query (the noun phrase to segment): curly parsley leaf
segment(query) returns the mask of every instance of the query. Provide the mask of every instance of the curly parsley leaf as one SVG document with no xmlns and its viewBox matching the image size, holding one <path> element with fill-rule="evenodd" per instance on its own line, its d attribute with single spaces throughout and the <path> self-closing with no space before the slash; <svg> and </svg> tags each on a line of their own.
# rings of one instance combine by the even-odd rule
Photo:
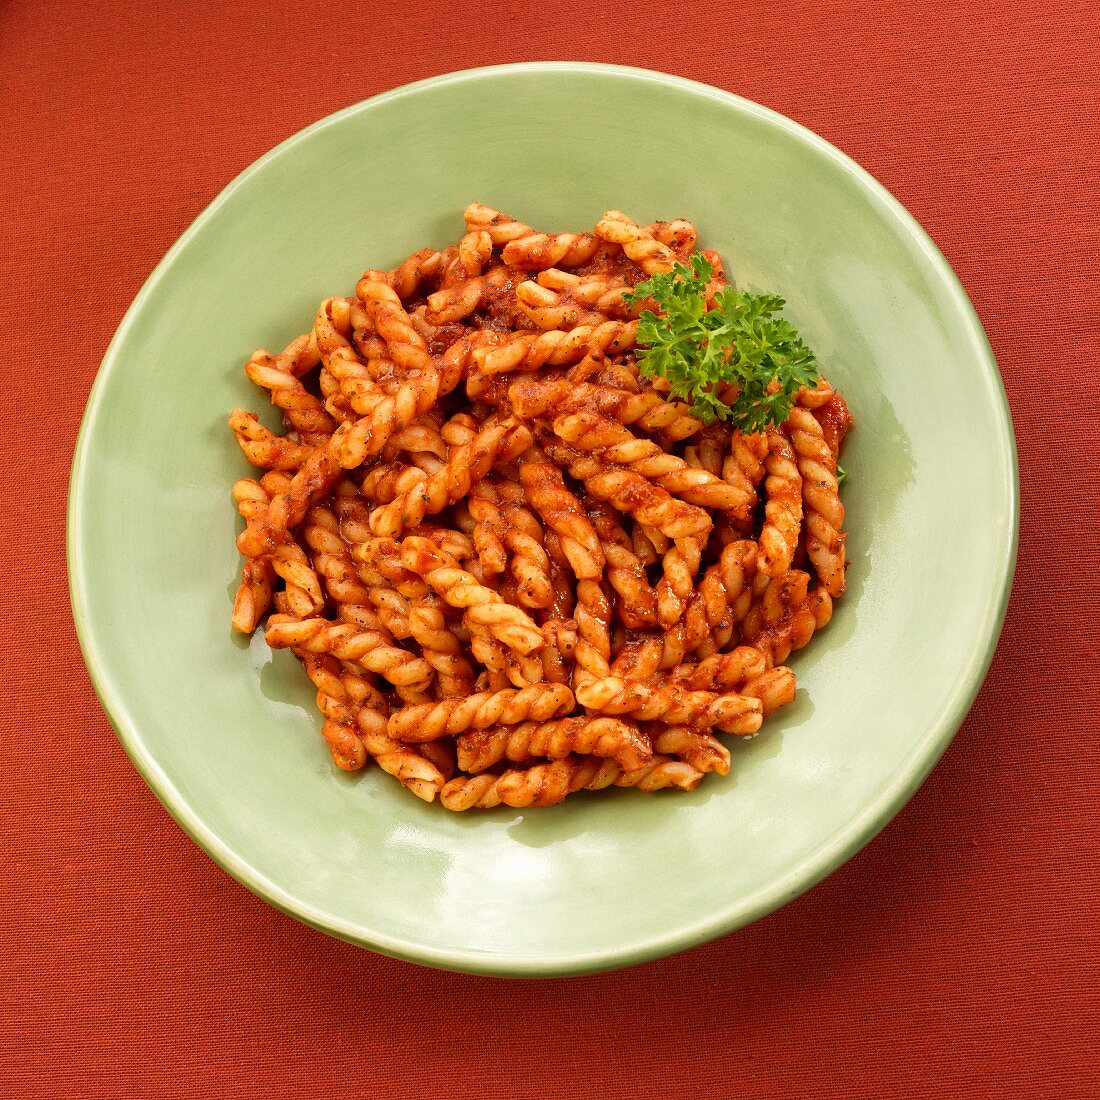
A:
<svg viewBox="0 0 1100 1100">
<path fill-rule="evenodd" d="M 838 463 L 837 466 L 837 480 L 838 486 L 842 484 L 847 479 L 848 475 L 847 471 Z"/>
<path fill-rule="evenodd" d="M 646 309 L 639 318 L 637 359 L 643 375 L 667 379 L 671 396 L 691 404 L 693 414 L 708 424 L 716 419 L 730 420 L 745 433 L 757 432 L 788 419 L 796 392 L 803 386 L 816 386 L 819 377 L 815 357 L 789 322 L 777 315 L 786 302 L 775 294 L 754 294 L 728 285 L 715 295 L 712 309 L 706 306 L 706 288 L 714 269 L 704 256 L 696 252 L 688 265 L 677 263 L 670 272 L 654 275 L 624 297 L 629 305 L 652 300 L 661 312 Z"/>
</svg>

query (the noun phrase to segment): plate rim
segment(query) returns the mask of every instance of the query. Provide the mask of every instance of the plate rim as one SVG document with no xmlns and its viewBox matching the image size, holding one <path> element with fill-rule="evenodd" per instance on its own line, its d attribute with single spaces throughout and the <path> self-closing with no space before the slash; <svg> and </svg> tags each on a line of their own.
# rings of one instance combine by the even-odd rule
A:
<svg viewBox="0 0 1100 1100">
<path fill-rule="evenodd" d="M 999 641 L 1013 581 L 1019 541 L 1020 479 L 1014 428 L 1006 391 L 989 340 L 967 293 L 945 257 L 916 219 L 873 175 L 824 138 L 777 111 L 705 83 L 651 69 L 577 61 L 541 61 L 504 64 L 453 71 L 405 84 L 338 110 L 301 129 L 249 164 L 199 213 L 152 270 L 122 318 L 105 351 L 88 396 L 73 453 L 67 498 L 66 553 L 70 602 L 79 646 L 97 697 L 126 754 L 155 796 L 188 836 L 227 873 L 267 903 L 299 921 L 339 939 L 399 959 L 446 970 L 502 977 L 535 978 L 585 974 L 621 968 L 670 955 L 736 930 L 787 904 L 845 863 L 886 826 L 914 794 L 960 729 L 985 679 Z M 225 203 L 256 174 L 310 136 L 362 112 L 427 89 L 514 73 L 554 74 L 589 73 L 660 84 L 715 100 L 783 131 L 816 150 L 853 177 L 876 209 L 887 214 L 920 250 L 946 289 L 993 397 L 1001 472 L 1008 484 L 1008 535 L 991 566 L 1000 572 L 1000 590 L 986 609 L 983 637 L 976 639 L 967 668 L 896 775 L 845 827 L 755 894 L 739 897 L 700 920 L 611 950 L 581 951 L 552 957 L 440 948 L 419 941 L 375 933 L 302 902 L 251 865 L 202 821 L 146 747 L 108 668 L 87 610 L 86 554 L 83 545 L 83 485 L 92 436 L 108 378 L 118 360 L 120 348 L 152 292 L 190 242 Z"/>
</svg>

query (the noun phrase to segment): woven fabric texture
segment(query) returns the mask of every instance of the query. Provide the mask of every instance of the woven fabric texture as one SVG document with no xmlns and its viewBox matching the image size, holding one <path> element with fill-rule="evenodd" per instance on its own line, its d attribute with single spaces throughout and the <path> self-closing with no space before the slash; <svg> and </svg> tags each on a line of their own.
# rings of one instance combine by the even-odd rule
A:
<svg viewBox="0 0 1100 1100">
<path fill-rule="evenodd" d="M 0 689 L 0 1095 L 15 1097 L 506 1097 L 1095 1096 L 1097 952 L 1098 507 L 1097 396 L 1098 22 L 1088 0 L 967 5 L 864 2 L 558 4 L 323 4 L 315 0 L 219 5 L 189 0 L 132 4 L 77 1 L 0 5 L 0 328 L 4 669 Z M 232 177 L 274 144 L 330 111 L 411 80 L 475 65 L 562 57 L 652 67 L 712 83 L 773 107 L 816 130 L 868 168 L 915 214 L 954 265 L 988 330 L 1011 399 L 1022 469 L 1022 539 L 1013 599 L 991 674 L 961 733 L 917 796 L 867 849 L 807 895 L 749 928 L 680 956 L 607 976 L 512 983 L 431 971 L 339 944 L 267 907 L 226 876 L 169 819 L 126 759 L 96 701 L 74 637 L 65 576 L 63 528 L 69 463 L 84 403 L 108 340 L 147 274 L 178 235 Z"/>
</svg>

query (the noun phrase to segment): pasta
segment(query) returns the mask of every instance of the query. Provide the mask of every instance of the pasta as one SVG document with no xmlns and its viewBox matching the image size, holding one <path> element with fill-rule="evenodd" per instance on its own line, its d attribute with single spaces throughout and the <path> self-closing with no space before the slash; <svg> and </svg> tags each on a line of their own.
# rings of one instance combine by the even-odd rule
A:
<svg viewBox="0 0 1100 1100">
<path fill-rule="evenodd" d="M 591 232 L 546 233 L 477 202 L 465 211 L 465 234 L 450 248 L 419 250 L 391 270 L 367 269 L 352 295 L 323 300 L 308 330 L 276 355 L 259 349 L 244 370 L 281 413 L 284 433 L 271 432 L 252 411 L 234 408 L 228 422 L 247 460 L 262 473 L 236 482 L 232 494 L 245 526 L 236 540 L 244 559 L 232 613 L 232 628 L 247 635 L 262 626 L 270 648 L 291 650 L 317 690 L 322 736 L 337 767 L 354 772 L 372 761 L 419 798 L 452 809 L 551 806 L 576 793 L 612 787 L 693 790 L 708 773 L 728 774 L 732 755 L 720 735 L 752 736 L 770 714 L 796 698 L 796 674 L 783 662 L 828 623 L 845 586 L 845 540 L 837 458 L 852 421 L 842 397 L 822 378 L 797 390 L 785 419 L 754 430 L 720 420 L 709 424 L 644 364 L 647 280 L 703 256 L 698 310 L 715 308 L 728 284 L 716 253 L 695 251 L 698 233 L 686 219 L 640 225 L 618 210 L 605 213 Z M 734 402 L 739 388 L 725 383 L 720 401 Z"/>
</svg>

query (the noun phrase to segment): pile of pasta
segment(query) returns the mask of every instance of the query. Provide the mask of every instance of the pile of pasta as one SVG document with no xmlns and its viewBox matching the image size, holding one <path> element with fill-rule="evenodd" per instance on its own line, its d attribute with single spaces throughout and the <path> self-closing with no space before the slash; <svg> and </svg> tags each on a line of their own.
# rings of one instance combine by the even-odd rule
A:
<svg viewBox="0 0 1100 1100">
<path fill-rule="evenodd" d="M 795 698 L 795 675 L 783 662 L 828 622 L 845 585 L 843 510 L 838 494 L 837 457 L 850 420 L 842 398 L 825 383 L 799 393 L 787 423 L 749 436 L 721 422 L 705 425 L 639 370 L 633 355 L 640 304 L 628 307 L 623 294 L 695 251 L 697 230 L 684 219 L 640 226 L 618 211 L 607 212 L 590 233 L 547 234 L 476 202 L 465 211 L 466 234 L 451 248 L 420 250 L 392 270 L 367 270 L 352 296 L 323 300 L 310 330 L 278 354 L 255 351 L 244 369 L 281 411 L 286 434 L 271 433 L 253 413 L 236 408 L 229 423 L 250 463 L 266 472 L 232 490 L 245 526 L 236 542 L 245 559 L 233 610 L 233 628 L 249 634 L 264 620 L 267 644 L 296 654 L 316 688 L 324 736 L 336 766 L 355 771 L 372 760 L 417 796 L 452 810 L 552 805 L 574 792 L 612 787 L 694 789 L 707 772 L 728 773 L 731 753 L 717 734 L 753 735 L 768 714 Z M 705 252 L 715 271 L 709 295 L 726 285 L 719 256 Z"/>
</svg>

